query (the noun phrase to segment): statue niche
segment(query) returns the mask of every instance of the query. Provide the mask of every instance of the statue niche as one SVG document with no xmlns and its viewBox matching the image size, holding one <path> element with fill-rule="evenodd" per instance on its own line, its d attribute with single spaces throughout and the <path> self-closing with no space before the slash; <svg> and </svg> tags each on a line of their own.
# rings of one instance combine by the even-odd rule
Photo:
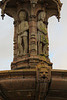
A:
<svg viewBox="0 0 67 100">
<path fill-rule="evenodd" d="M 18 26 L 18 56 L 26 55 L 28 52 L 28 32 L 29 28 L 28 21 L 26 21 L 27 15 L 28 14 L 24 11 L 20 11 L 19 14 L 19 18 L 20 22 Z"/>
<path fill-rule="evenodd" d="M 41 11 L 38 15 L 37 29 L 38 30 L 37 33 L 37 38 L 38 50 L 38 54 L 41 55 L 48 56 L 48 40 L 47 31 L 46 24 L 44 23 L 46 16 L 46 15 L 45 11 Z"/>
</svg>

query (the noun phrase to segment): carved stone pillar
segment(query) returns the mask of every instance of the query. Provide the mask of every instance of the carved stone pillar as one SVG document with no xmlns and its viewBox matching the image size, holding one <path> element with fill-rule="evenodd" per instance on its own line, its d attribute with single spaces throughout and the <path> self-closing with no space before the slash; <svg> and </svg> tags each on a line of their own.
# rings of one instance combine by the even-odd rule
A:
<svg viewBox="0 0 67 100">
<path fill-rule="evenodd" d="M 34 11 L 35 7 L 34 9 L 33 4 L 31 4 L 31 13 L 29 17 L 29 52 L 30 56 L 33 55 L 33 56 L 37 55 L 37 25 L 36 16 L 34 15 Z"/>
<path fill-rule="evenodd" d="M 11 64 L 12 69 L 29 68 L 36 68 L 36 66 L 39 62 L 43 62 L 49 66 L 50 66 L 51 68 L 52 64 L 49 59 L 48 54 L 49 56 L 48 52 L 49 50 L 48 51 L 49 40 L 48 42 L 48 32 L 46 32 L 45 31 L 46 26 L 45 19 L 39 18 L 39 21 L 38 19 L 38 15 L 40 12 L 44 12 L 47 13 L 46 21 L 52 16 L 56 16 L 58 19 L 59 21 L 60 16 L 60 12 L 62 4 L 61 4 L 60 0 L 13 0 L 15 1 L 11 0 L 3 0 L 1 1 L 0 2 L 0 7 L 2 10 L 2 18 L 3 18 L 5 13 L 13 18 L 14 18 L 15 21 L 14 26 L 14 58 L 12 63 Z M 26 18 L 23 20 L 21 16 L 22 21 L 21 21 L 19 17 L 19 12 L 21 11 L 26 13 Z M 23 50 L 24 51 L 24 56 L 22 53 L 18 55 L 18 49 L 19 45 L 18 41 L 21 40 L 20 47 L 21 48 L 23 47 L 23 49 L 22 48 L 21 51 Z M 23 33 L 25 32 L 27 37 L 27 33 L 29 34 L 28 39 L 28 41 L 29 43 L 26 45 L 25 44 L 25 40 L 27 40 L 27 38 L 23 37 Z M 24 30 L 25 26 L 24 24 L 25 23 L 26 23 L 27 21 L 27 23 L 29 27 L 29 28 Z M 19 24 L 21 24 L 20 27 L 21 25 L 20 31 L 21 29 L 20 35 L 20 37 L 18 31 Z M 41 24 L 39 30 L 37 24 L 37 23 L 39 22 Z M 25 50 L 25 47 L 27 46 L 28 44 L 28 53 L 26 48 Z M 40 38 L 41 38 L 39 42 L 38 43 L 38 38 Z M 22 46 L 22 44 L 22 40 L 24 40 L 24 42 Z M 20 22 L 19 22 L 15 20 L 20 20 Z M 19 35 L 19 39 L 20 38 L 19 40 L 18 37 Z M 22 15 L 24 18 L 23 14 Z M 41 15 L 40 17 L 42 17 Z M 47 33 L 46 35 L 45 33 L 46 33 Z M 40 33 L 40 37 L 39 36 Z M 27 41 L 26 42 L 27 44 Z M 24 21 L 24 23 L 23 22 Z"/>
</svg>

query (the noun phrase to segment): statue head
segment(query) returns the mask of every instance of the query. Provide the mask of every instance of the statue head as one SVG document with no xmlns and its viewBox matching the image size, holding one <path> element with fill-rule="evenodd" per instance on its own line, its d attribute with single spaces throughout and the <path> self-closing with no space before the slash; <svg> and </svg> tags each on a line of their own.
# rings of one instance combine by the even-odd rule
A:
<svg viewBox="0 0 67 100">
<path fill-rule="evenodd" d="M 43 12 L 40 12 L 38 16 L 38 20 L 40 20 L 44 21 L 44 20 L 46 16 L 46 15 L 45 11 L 41 11 Z"/>
<path fill-rule="evenodd" d="M 26 20 L 26 12 L 24 11 L 20 11 L 19 13 L 19 17 L 20 21 L 22 21 Z"/>
<path fill-rule="evenodd" d="M 37 65 L 37 69 L 39 73 L 39 77 L 42 79 L 44 79 L 49 82 L 50 82 L 51 78 L 51 69 L 49 65 L 48 67 L 45 63 L 41 62 Z"/>
</svg>

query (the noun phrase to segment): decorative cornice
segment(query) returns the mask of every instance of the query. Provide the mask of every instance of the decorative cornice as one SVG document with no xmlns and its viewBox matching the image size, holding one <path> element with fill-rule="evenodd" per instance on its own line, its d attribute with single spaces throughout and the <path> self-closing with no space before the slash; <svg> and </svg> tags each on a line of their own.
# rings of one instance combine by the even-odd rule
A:
<svg viewBox="0 0 67 100">
<path fill-rule="evenodd" d="M 60 0 L 18 0 L 16 1 L 16 0 L 14 0 L 14 3 L 13 3 L 13 1 L 10 0 L 2 0 L 2 1 L 0 1 L 0 7 L 2 9 L 2 15 L 1 16 L 2 16 L 2 20 L 4 18 L 4 15 L 7 12 L 5 10 L 7 7 L 9 7 L 13 5 L 14 6 L 14 3 L 15 3 L 15 6 L 16 6 L 16 4 L 18 1 L 20 4 L 21 2 L 24 3 L 25 2 L 25 3 L 28 2 L 29 3 L 29 2 L 31 3 L 33 8 L 36 6 L 36 4 L 38 4 L 38 3 L 45 3 L 46 7 L 48 9 L 50 8 L 51 9 L 53 7 L 53 9 L 56 9 L 57 10 L 57 14 L 56 15 L 58 19 L 58 20 L 60 19 L 60 11 L 62 6 L 62 3 L 60 2 Z M 54 5 L 51 5 L 52 2 L 54 2 Z M 55 7 L 54 5 L 56 5 Z M 9 5 L 9 4 L 11 4 Z M 8 5 L 6 6 L 6 5 Z M 9 3 L 8 2 L 9 2 Z M 8 4 L 7 3 L 8 3 Z M 47 4 L 47 5 L 46 5 Z M 9 15 L 10 15 L 10 14 Z"/>
</svg>

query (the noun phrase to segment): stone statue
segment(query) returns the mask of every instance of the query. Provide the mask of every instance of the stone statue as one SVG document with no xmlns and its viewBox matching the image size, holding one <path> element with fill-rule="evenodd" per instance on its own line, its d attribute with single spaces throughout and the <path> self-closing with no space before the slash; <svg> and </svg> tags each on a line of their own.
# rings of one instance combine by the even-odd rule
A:
<svg viewBox="0 0 67 100">
<path fill-rule="evenodd" d="M 28 50 L 28 30 L 29 28 L 28 21 L 26 21 L 26 16 L 27 18 L 26 13 L 25 11 L 20 11 L 19 15 L 20 23 L 18 26 L 18 55 L 22 56 L 23 55 L 27 54 Z"/>
<path fill-rule="evenodd" d="M 43 11 L 39 13 L 38 18 L 37 26 L 38 30 L 37 35 L 38 40 L 37 38 L 38 46 L 38 54 L 42 54 L 47 55 L 48 51 L 47 48 L 48 44 L 47 46 L 48 43 L 47 32 L 46 24 L 45 26 L 44 22 L 46 15 L 46 13 Z"/>
</svg>

